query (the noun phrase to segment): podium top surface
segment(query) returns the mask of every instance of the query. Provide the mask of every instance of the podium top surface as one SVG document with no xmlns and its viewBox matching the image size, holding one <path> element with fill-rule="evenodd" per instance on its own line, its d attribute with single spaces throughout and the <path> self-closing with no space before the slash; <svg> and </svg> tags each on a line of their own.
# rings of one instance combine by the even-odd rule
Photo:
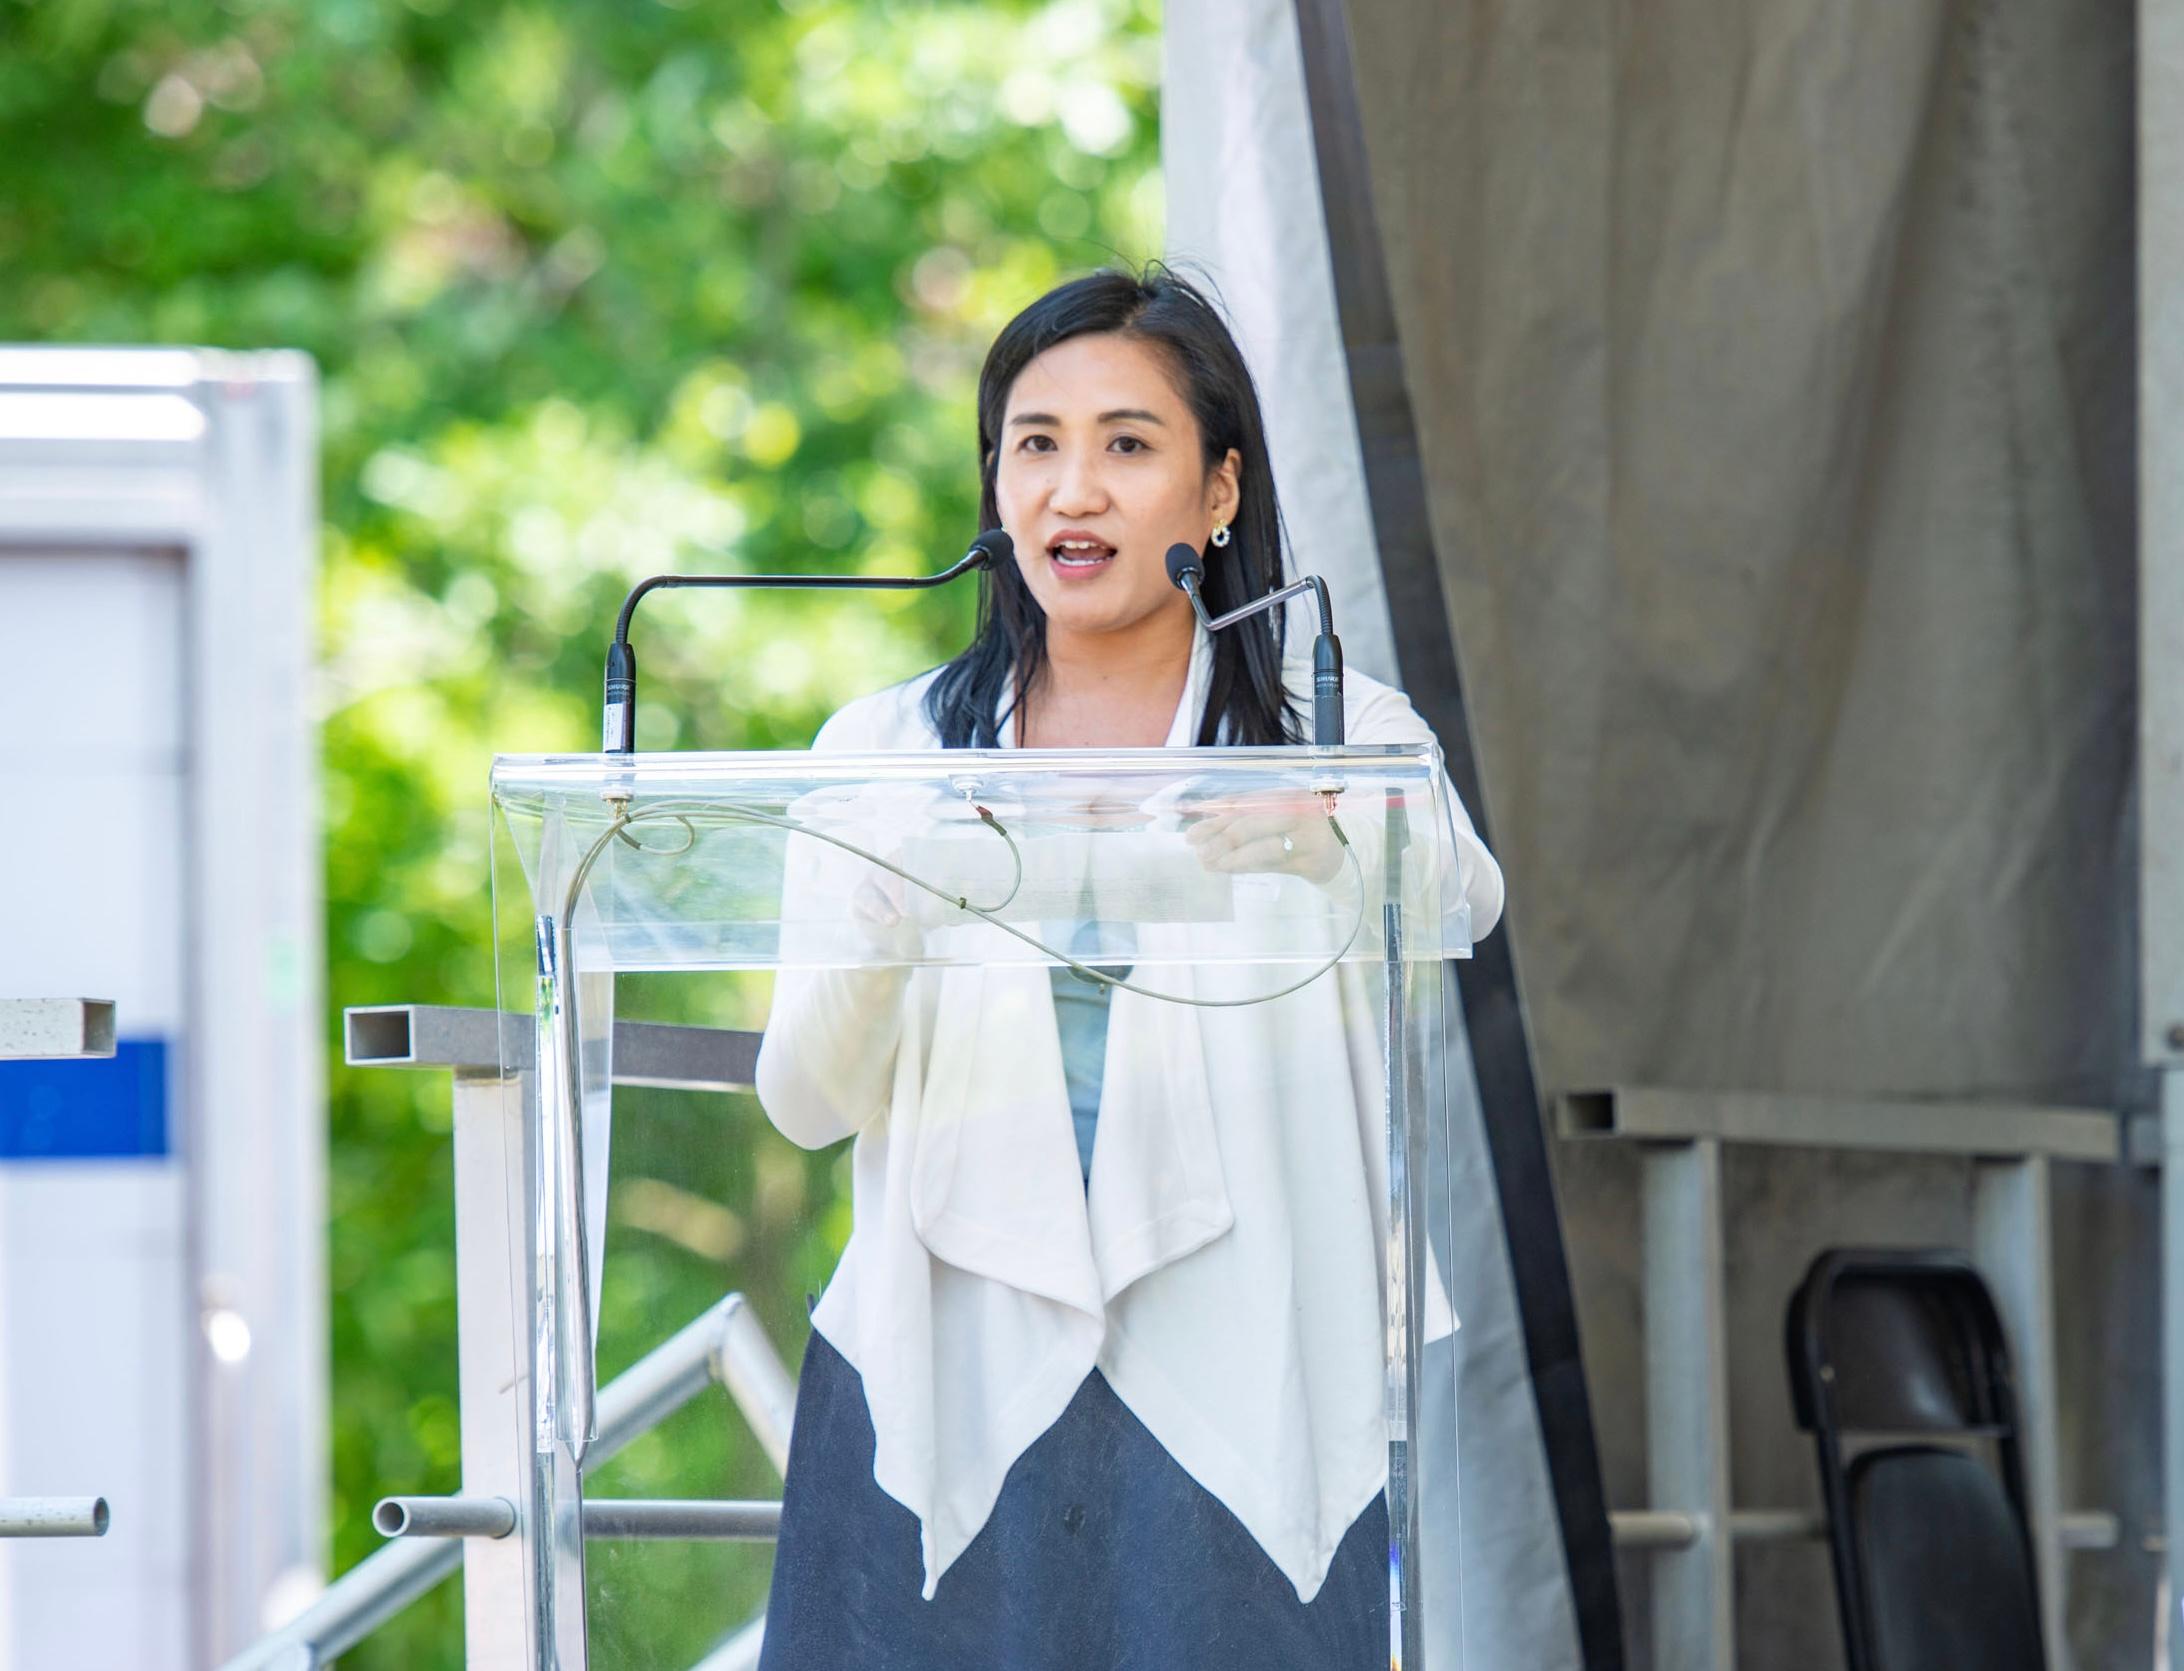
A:
<svg viewBox="0 0 2184 1671">
<path fill-rule="evenodd" d="M 1422 744 L 1353 744 L 1331 749 L 1305 746 L 1090 749 L 943 749 L 870 752 L 775 750 L 609 754 L 496 755 L 491 775 L 496 798 L 634 783 L 647 789 L 815 781 L 952 781 L 959 778 L 1080 779 L 1217 776 L 1251 778 L 1276 775 L 1307 781 L 1332 768 L 1363 780 L 1432 778 L 1442 771 L 1438 746 Z"/>
<path fill-rule="evenodd" d="M 507 895 L 510 849 L 533 916 L 568 924 L 579 968 L 627 970 L 1055 963 L 1311 967 L 1386 959 L 1393 902 L 1399 955 L 1410 960 L 1469 955 L 1469 919 L 1456 878 L 1453 801 L 1434 745 L 1319 748 L 710 753 L 498 757 L 491 778 L 498 823 L 496 889 Z"/>
</svg>

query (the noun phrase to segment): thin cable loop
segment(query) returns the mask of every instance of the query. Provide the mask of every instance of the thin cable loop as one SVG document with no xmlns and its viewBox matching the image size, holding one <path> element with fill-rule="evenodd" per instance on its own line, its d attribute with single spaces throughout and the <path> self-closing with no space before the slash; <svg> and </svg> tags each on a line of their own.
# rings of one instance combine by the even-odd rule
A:
<svg viewBox="0 0 2184 1671">
<path fill-rule="evenodd" d="M 1365 921 L 1365 887 L 1361 864 L 1339 820 L 1331 813 L 1327 816 L 1357 888 L 1357 910 L 1348 934 L 1336 952 L 1298 981 L 1270 992 L 1241 998 L 1209 998 L 1160 991 L 1107 973 L 998 918 L 1022 888 L 1023 854 L 1015 838 L 988 809 L 972 803 L 982 822 L 999 836 L 1011 853 L 1015 874 L 1007 895 L 992 905 L 977 905 L 846 839 L 784 816 L 718 802 L 661 802 L 638 811 L 623 810 L 580 861 L 563 902 L 564 946 L 570 945 L 576 901 L 600 853 L 632 826 L 667 818 L 683 824 L 691 836 L 683 847 L 667 851 L 638 848 L 665 857 L 681 856 L 695 846 L 698 827 L 747 823 L 778 828 L 826 843 L 863 860 L 1015 938 L 1091 982 L 1161 1002 L 1201 1008 L 1240 1008 L 1270 1002 L 1302 990 L 1338 966 L 1355 944 Z"/>
</svg>

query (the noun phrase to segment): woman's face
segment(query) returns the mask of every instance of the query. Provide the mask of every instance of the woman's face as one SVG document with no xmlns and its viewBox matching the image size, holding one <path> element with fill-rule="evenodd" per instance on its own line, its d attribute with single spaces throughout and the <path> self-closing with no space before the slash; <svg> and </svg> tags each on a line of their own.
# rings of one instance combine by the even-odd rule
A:
<svg viewBox="0 0 2184 1671">
<path fill-rule="evenodd" d="M 996 459 L 996 498 L 1023 577 L 1047 617 L 1049 636 L 1126 631 L 1168 611 L 1189 612 L 1189 601 L 1167 578 L 1165 554 L 1178 541 L 1203 549 L 1216 523 L 1232 520 L 1237 508 L 1240 459 L 1235 450 L 1209 471 L 1198 426 L 1160 350 L 1127 336 L 1100 334 L 1075 337 L 1040 354 L 1022 370 L 1008 396 Z"/>
</svg>

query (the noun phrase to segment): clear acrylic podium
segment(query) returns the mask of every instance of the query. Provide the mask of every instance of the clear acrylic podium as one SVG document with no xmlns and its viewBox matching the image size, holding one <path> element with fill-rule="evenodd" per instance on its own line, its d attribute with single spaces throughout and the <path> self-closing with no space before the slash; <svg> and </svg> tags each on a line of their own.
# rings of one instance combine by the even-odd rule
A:
<svg viewBox="0 0 2184 1671">
<path fill-rule="evenodd" d="M 1107 983 L 1116 1014 L 1157 1015 L 1163 1038 L 1204 1038 L 1216 1081 L 1223 1051 L 1336 1037 L 1348 1143 L 1289 1149 L 1354 1157 L 1307 1178 L 1251 1155 L 1250 1110 L 1229 1109 L 1217 1137 L 1235 1229 L 1267 1248 L 1267 1292 L 1291 1280 L 1280 1236 L 1309 1223 L 1364 1250 L 1354 1279 L 1320 1281 L 1312 1306 L 1341 1312 L 1316 1338 L 1367 1342 L 1328 1384 L 1373 1385 L 1366 1409 L 1341 1408 L 1385 1455 L 1389 1657 L 1395 1665 L 1461 1671 L 1452 1313 L 1442 1270 L 1448 1201 L 1427 1180 L 1447 1165 L 1445 959 L 1469 955 L 1469 917 L 1456 880 L 1450 796 L 1436 749 L 1393 747 L 502 757 L 493 770 L 495 913 L 499 925 L 503 1077 L 525 1097 L 524 1199 L 508 1201 L 510 1285 L 531 1326 L 510 1344 L 509 1383 L 528 1388 L 528 1500 L 517 1506 L 529 1637 L 520 1663 L 562 1669 L 749 1664 L 718 1644 L 755 1641 L 773 1552 L 763 1538 L 632 1541 L 586 1519 L 586 1499 L 694 1501 L 778 1496 L 778 1479 L 755 1449 L 687 1411 L 600 1466 L 591 1455 L 600 1385 L 732 1287 L 744 1290 L 791 1363 L 851 1229 L 848 1143 L 806 1151 L 773 1128 L 754 1099 L 636 1084 L 610 1060 L 617 1019 L 760 1028 L 775 994 L 827 980 L 928 1029 L 941 994 L 1038 993 L 1072 961 Z M 1071 1125 L 1067 1100 L 1026 1093 L 1004 1119 Z M 1227 834 L 1228 859 L 1211 863 L 1191 832 L 1214 819 Z M 1315 1464 L 1286 1450 L 1262 1458 L 1268 1474 Z"/>
</svg>

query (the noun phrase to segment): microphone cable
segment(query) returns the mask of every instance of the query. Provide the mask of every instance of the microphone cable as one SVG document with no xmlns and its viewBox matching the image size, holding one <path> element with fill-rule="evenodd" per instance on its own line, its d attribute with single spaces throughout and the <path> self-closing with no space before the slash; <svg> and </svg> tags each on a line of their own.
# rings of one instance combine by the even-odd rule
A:
<svg viewBox="0 0 2184 1671">
<path fill-rule="evenodd" d="M 1338 817 L 1326 815 L 1357 891 L 1357 908 L 1341 946 L 1303 978 L 1271 992 L 1240 998 L 1209 998 L 1161 991 L 1100 971 L 999 917 L 1022 886 L 1023 858 L 1017 840 L 986 807 L 970 802 L 982 823 L 1001 839 L 1010 852 L 1015 877 L 1006 895 L 989 906 L 972 902 L 849 840 L 788 817 L 730 803 L 694 801 L 664 801 L 637 810 L 624 805 L 579 862 L 563 898 L 562 929 L 565 947 L 573 933 L 574 912 L 583 886 L 603 852 L 618 838 L 641 853 L 664 858 L 680 857 L 696 847 L 701 826 L 721 828 L 744 824 L 776 828 L 822 842 L 860 859 L 1020 941 L 1089 981 L 1156 1001 L 1201 1008 L 1239 1008 L 1270 1002 L 1304 989 L 1334 969 L 1348 956 L 1362 931 L 1365 915 L 1365 887 L 1362 867 Z M 648 848 L 627 833 L 633 826 L 669 821 L 683 826 L 687 838 L 680 848 Z"/>
</svg>

